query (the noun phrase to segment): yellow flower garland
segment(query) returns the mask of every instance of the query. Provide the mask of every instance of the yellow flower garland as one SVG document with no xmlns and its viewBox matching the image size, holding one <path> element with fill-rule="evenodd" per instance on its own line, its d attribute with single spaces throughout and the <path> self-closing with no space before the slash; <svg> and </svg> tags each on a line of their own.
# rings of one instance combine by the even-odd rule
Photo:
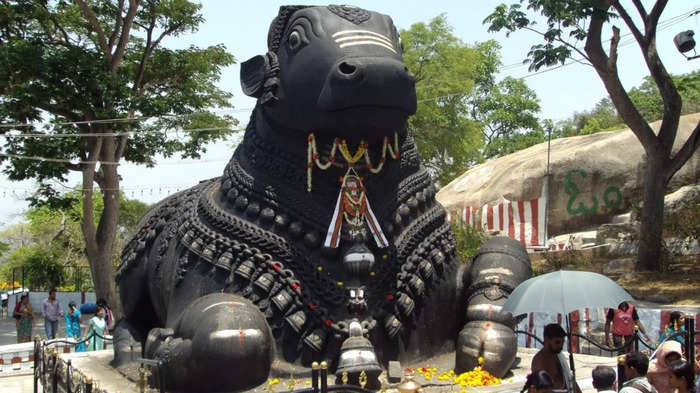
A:
<svg viewBox="0 0 700 393">
<path fill-rule="evenodd" d="M 321 162 L 314 134 L 310 133 L 307 138 L 308 143 L 307 154 L 307 192 L 311 192 L 312 186 L 312 172 L 314 164 L 321 170 L 327 170 L 335 161 L 335 156 L 339 147 L 341 155 L 349 165 L 353 165 L 363 157 L 368 169 L 371 173 L 376 174 L 381 171 L 386 160 L 386 156 L 387 150 L 392 159 L 398 159 L 399 155 L 398 142 L 398 134 L 394 133 L 393 147 L 389 137 L 385 137 L 382 148 L 382 155 L 379 162 L 376 166 L 371 163 L 368 143 L 362 140 L 354 154 L 351 154 L 348 148 L 346 140 L 335 139 L 328 158 L 325 162 Z"/>
</svg>

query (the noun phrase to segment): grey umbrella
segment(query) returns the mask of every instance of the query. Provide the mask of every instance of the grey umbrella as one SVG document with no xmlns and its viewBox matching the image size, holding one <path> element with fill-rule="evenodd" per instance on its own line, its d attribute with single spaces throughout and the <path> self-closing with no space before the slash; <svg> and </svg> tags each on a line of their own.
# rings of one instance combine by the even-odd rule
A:
<svg viewBox="0 0 700 393">
<path fill-rule="evenodd" d="M 543 312 L 567 314 L 578 309 L 589 308 L 615 307 L 623 301 L 632 301 L 631 295 L 611 279 L 601 274 L 590 272 L 562 270 L 534 277 L 523 282 L 511 293 L 502 308 L 503 312 L 510 312 L 514 315 L 518 315 L 533 312 Z"/>
<path fill-rule="evenodd" d="M 570 366 L 575 379 L 575 370 L 571 344 L 569 322 L 569 313 L 578 309 L 587 308 L 615 307 L 623 301 L 633 301 L 631 295 L 612 280 L 605 276 L 597 273 L 580 271 L 569 271 L 561 270 L 528 279 L 515 288 L 502 307 L 502 312 L 510 312 L 515 316 L 531 312 L 537 312 L 558 313 L 566 315 L 566 328 L 569 339 Z"/>
</svg>

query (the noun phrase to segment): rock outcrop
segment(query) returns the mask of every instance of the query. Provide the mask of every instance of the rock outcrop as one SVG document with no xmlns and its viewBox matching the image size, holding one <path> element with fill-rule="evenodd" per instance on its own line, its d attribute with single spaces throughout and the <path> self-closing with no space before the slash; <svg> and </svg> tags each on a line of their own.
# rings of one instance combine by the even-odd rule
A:
<svg viewBox="0 0 700 393">
<path fill-rule="evenodd" d="M 615 215 L 629 211 L 631 207 L 641 202 L 644 178 L 645 154 L 640 143 L 629 129 L 551 140 L 549 173 L 548 230 L 549 235 L 583 230 L 611 221 Z M 547 178 L 547 143 L 542 143 L 477 166 L 452 181 L 437 194 L 437 199 L 449 210 L 459 210 L 466 206 L 481 206 L 504 198 L 511 201 L 526 201 L 541 197 Z M 684 186 L 700 183 L 700 151 L 697 151 L 675 175 L 669 184 L 668 191 L 672 192 Z M 678 150 L 689 136 L 700 120 L 700 113 L 681 117 L 673 152 Z M 661 122 L 653 122 L 651 127 L 657 131 Z"/>
</svg>

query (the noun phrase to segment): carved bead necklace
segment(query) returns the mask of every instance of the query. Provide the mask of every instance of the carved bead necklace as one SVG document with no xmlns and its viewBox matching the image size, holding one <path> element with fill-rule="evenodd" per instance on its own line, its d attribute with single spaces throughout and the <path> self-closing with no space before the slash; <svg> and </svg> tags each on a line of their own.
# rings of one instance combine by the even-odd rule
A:
<svg viewBox="0 0 700 393">
<path fill-rule="evenodd" d="M 376 174 L 381 171 L 386 160 L 386 156 L 387 150 L 392 159 L 398 159 L 399 155 L 398 140 L 397 133 L 394 133 L 394 141 L 392 145 L 388 136 L 384 138 L 381 157 L 377 165 L 373 165 L 369 153 L 369 146 L 367 142 L 362 139 L 354 154 L 350 152 L 345 139 L 335 138 L 328 157 L 325 163 L 321 161 L 318 151 L 314 134 L 310 133 L 307 138 L 308 143 L 307 154 L 307 192 L 311 192 L 312 188 L 312 172 L 314 164 L 321 170 L 327 170 L 336 161 L 335 157 L 338 150 L 340 150 L 341 156 L 347 163 L 350 168 L 363 157 L 368 168 L 371 173 Z"/>
</svg>

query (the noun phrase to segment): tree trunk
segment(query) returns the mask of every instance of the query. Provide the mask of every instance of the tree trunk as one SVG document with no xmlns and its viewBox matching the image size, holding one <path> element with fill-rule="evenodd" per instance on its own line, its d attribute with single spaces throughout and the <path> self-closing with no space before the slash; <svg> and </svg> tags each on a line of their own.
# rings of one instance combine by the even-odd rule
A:
<svg viewBox="0 0 700 393">
<path fill-rule="evenodd" d="M 119 179 L 116 165 L 106 164 L 100 164 L 99 173 L 95 173 L 96 164 L 91 164 L 83 166 L 83 215 L 82 230 L 85 240 L 87 257 L 97 298 L 101 298 L 105 300 L 113 312 L 115 319 L 121 318 L 122 312 L 121 303 L 116 293 L 115 274 L 112 258 L 118 220 L 119 198 Z M 91 148 L 89 159 L 93 162 L 99 157 L 100 162 L 112 162 L 117 147 L 113 137 L 106 137 L 98 140 Z M 96 228 L 95 223 L 93 199 L 94 182 L 97 182 L 101 188 L 104 207 Z"/>
<path fill-rule="evenodd" d="M 112 249 L 102 248 L 104 247 L 95 247 L 96 253 L 92 255 L 88 251 L 88 258 L 97 299 L 103 298 L 111 309 L 114 315 L 115 319 L 119 319 L 122 313 L 120 300 L 116 292 L 114 277 L 115 272 L 112 262 Z"/>
<path fill-rule="evenodd" d="M 663 267 L 663 259 L 664 255 L 662 251 L 663 244 L 662 231 L 663 233 L 664 204 L 664 200 L 667 183 L 664 178 L 663 163 L 664 157 L 655 157 L 647 151 L 647 164 L 645 172 L 645 178 L 643 194 L 643 204 L 641 209 L 639 243 L 637 270 L 647 270 L 660 271 Z"/>
</svg>

